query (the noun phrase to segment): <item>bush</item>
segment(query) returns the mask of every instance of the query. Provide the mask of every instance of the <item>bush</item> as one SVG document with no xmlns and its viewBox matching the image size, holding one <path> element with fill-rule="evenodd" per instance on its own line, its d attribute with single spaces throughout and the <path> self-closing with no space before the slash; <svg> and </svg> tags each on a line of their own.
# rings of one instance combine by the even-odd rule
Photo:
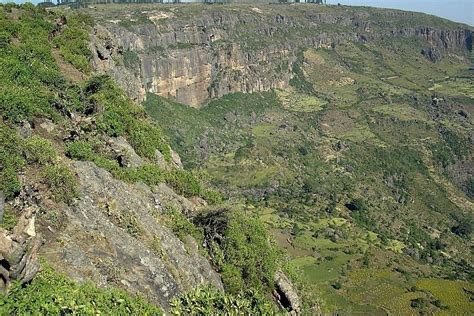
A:
<svg viewBox="0 0 474 316">
<path fill-rule="evenodd" d="M 272 315 L 276 314 L 273 304 L 266 298 L 255 291 L 250 290 L 244 291 L 236 295 L 231 295 L 215 289 L 211 287 L 201 287 L 182 295 L 175 299 L 171 303 L 171 313 L 175 315 Z"/>
<path fill-rule="evenodd" d="M 451 227 L 451 231 L 455 234 L 462 237 L 467 238 L 472 234 L 473 228 L 473 222 L 471 219 L 467 218 L 462 218 L 458 224 L 458 225 Z"/>
<path fill-rule="evenodd" d="M 203 239 L 203 233 L 179 211 L 179 210 L 172 206 L 166 208 L 165 214 L 167 217 L 167 225 L 180 240 L 184 241 L 186 236 L 189 235 L 195 238 L 198 242 L 202 243 Z"/>
<path fill-rule="evenodd" d="M 29 163 L 37 163 L 41 165 L 48 164 L 53 162 L 57 155 L 56 151 L 50 141 L 46 139 L 42 138 L 38 136 L 34 136 L 29 139 L 25 141 L 24 152 L 26 159 Z"/>
<path fill-rule="evenodd" d="M 64 202 L 69 203 L 78 196 L 77 181 L 76 177 L 72 173 L 68 168 L 62 165 L 46 166 L 42 173 L 43 181 L 50 189 L 53 194 L 55 200 Z"/>
<path fill-rule="evenodd" d="M 3 191 L 6 199 L 8 200 L 14 197 L 20 190 L 20 183 L 17 176 L 18 173 L 25 163 L 21 153 L 23 144 L 16 134 L 16 130 L 12 129 L 0 122 L 0 191 Z"/>
<path fill-rule="evenodd" d="M 424 298 L 416 298 L 411 300 L 411 307 L 414 308 L 422 309 L 426 307 L 428 305 L 428 301 Z"/>
<path fill-rule="evenodd" d="M 114 288 L 98 288 L 89 283 L 78 284 L 64 276 L 57 273 L 49 267 L 43 267 L 43 270 L 33 280 L 30 284 L 23 286 L 18 283 L 14 284 L 7 297 L 0 293 L 0 306 L 3 313 L 10 315 L 64 315 L 68 314 L 81 315 L 90 315 L 109 314 L 112 312 L 117 315 L 161 315 L 162 313 L 158 307 L 152 305 L 140 297 L 132 296 L 121 290 Z"/>
<path fill-rule="evenodd" d="M 88 46 L 89 40 L 89 33 L 87 28 L 92 23 L 90 18 L 84 19 L 85 15 L 70 15 L 67 19 L 67 27 L 62 29 L 61 33 L 55 38 L 53 42 L 59 49 L 61 55 L 65 61 L 70 63 L 78 69 L 85 73 L 89 73 L 91 70 L 90 61 L 92 54 Z"/>
<path fill-rule="evenodd" d="M 222 280 L 226 289 L 229 293 L 236 294 L 241 290 L 243 286 L 256 289 L 258 291 L 270 292 L 273 287 L 274 283 L 273 279 L 280 260 L 280 253 L 272 242 L 270 237 L 263 224 L 258 218 L 253 218 L 239 211 L 219 211 L 213 213 L 205 214 L 197 217 L 195 221 L 198 225 L 204 228 L 206 243 L 211 247 L 209 249 L 213 262 L 221 273 Z"/>
<path fill-rule="evenodd" d="M 115 85 L 109 77 L 103 76 L 98 76 L 90 79 L 84 89 L 90 103 L 99 105 L 103 110 L 98 116 L 97 121 L 98 130 L 112 137 L 125 136 L 138 155 L 151 160 L 155 159 L 155 153 L 157 149 L 162 153 L 166 161 L 171 161 L 171 151 L 169 146 L 165 140 L 160 128 L 153 123 L 148 121 L 143 108 L 133 103 L 125 96 L 124 92 Z"/>
<path fill-rule="evenodd" d="M 69 158 L 84 161 L 93 161 L 94 159 L 95 154 L 94 152 L 91 144 L 85 141 L 82 141 L 78 140 L 68 144 L 66 150 L 66 154 Z"/>
<path fill-rule="evenodd" d="M 190 172 L 184 170 L 176 169 L 166 173 L 165 178 L 166 183 L 169 185 L 179 194 L 187 196 L 199 196 L 203 190 L 199 182 Z"/>
<path fill-rule="evenodd" d="M 202 192 L 201 197 L 205 200 L 210 204 L 218 204 L 222 203 L 223 199 L 222 195 L 218 191 L 210 190 L 204 190 L 206 191 Z"/>
</svg>

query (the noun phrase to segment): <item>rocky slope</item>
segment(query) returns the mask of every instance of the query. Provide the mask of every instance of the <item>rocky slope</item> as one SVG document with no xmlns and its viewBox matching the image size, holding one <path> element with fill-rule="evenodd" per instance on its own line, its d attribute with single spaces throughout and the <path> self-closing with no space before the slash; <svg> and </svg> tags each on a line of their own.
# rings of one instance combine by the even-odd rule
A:
<svg viewBox="0 0 474 316">
<path fill-rule="evenodd" d="M 114 76 L 134 99 L 143 101 L 148 91 L 198 108 L 210 100 L 234 92 L 255 92 L 288 87 L 293 75 L 292 68 L 302 47 L 334 47 L 342 41 L 353 40 L 363 43 L 383 38 L 416 36 L 430 44 L 424 51 L 427 57 L 436 60 L 441 57 L 442 52 L 472 49 L 472 29 L 442 20 L 433 20 L 430 16 L 399 11 L 368 9 L 356 9 L 348 7 L 297 6 L 228 6 L 220 8 L 200 6 L 143 6 L 137 9 L 119 11 L 119 7 L 109 6 L 99 6 L 87 12 L 95 16 L 97 23 L 95 27 L 92 46 L 95 67 L 99 70 Z"/>
<path fill-rule="evenodd" d="M 173 200 L 175 204 L 181 206 L 181 198 L 186 201 L 188 206 L 193 204 L 176 194 L 164 184 L 153 189 L 143 184 L 129 185 L 113 178 L 111 174 L 89 162 L 75 162 L 72 167 L 79 177 L 81 197 L 75 206 L 64 209 L 67 224 L 59 230 L 53 240 L 45 245 L 42 252 L 57 268 L 80 281 L 89 280 L 101 286 L 116 284 L 133 293 L 140 293 L 158 305 L 167 308 L 171 298 L 179 294 L 190 290 L 202 284 L 210 284 L 222 290 L 220 279 L 207 260 L 199 252 L 197 242 L 189 235 L 183 242 L 159 221 L 159 215 L 164 212 L 165 201 Z"/>
</svg>

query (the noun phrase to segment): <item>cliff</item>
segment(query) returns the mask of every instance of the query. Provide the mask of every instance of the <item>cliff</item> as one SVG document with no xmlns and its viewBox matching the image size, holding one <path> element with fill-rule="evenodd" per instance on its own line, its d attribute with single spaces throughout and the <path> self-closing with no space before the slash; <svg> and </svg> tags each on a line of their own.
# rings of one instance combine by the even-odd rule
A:
<svg viewBox="0 0 474 316">
<path fill-rule="evenodd" d="M 335 47 L 341 41 L 359 41 L 364 42 L 395 37 L 415 37 L 424 42 L 427 47 L 441 52 L 472 50 L 472 31 L 469 27 L 421 14 L 399 11 L 362 8 L 291 5 L 222 6 L 214 7 L 196 5 L 178 6 L 141 5 L 138 10 L 120 10 L 113 6 L 99 6 L 92 11 L 87 9 L 96 19 L 92 44 L 95 68 L 102 72 L 112 75 L 135 100 L 142 101 L 146 98 L 146 93 L 154 93 L 198 108 L 212 99 L 234 92 L 252 92 L 287 88 L 293 75 L 292 69 L 301 48 Z"/>
</svg>

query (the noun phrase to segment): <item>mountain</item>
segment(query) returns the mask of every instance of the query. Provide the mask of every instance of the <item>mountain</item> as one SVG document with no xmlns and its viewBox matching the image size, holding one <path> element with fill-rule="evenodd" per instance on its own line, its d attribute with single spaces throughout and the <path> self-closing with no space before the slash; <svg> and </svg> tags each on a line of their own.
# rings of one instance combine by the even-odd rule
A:
<svg viewBox="0 0 474 316">
<path fill-rule="evenodd" d="M 472 232 L 474 203 L 473 156 L 473 84 L 472 27 L 422 14 L 394 10 L 315 5 L 207 5 L 106 4 L 68 11 L 64 6 L 46 10 L 29 6 L 1 5 L 0 18 L 1 112 L 0 189 L 6 201 L 0 238 L 2 288 L 10 292 L 1 302 L 7 313 L 22 314 L 41 308 L 41 312 L 106 312 L 159 313 L 157 307 L 174 313 L 271 314 L 284 311 L 305 314 L 412 314 L 416 313 L 465 314 L 473 310 Z M 89 297 L 78 296 L 74 288 L 88 287 Z M 24 305 L 27 298 L 36 303 Z"/>
</svg>

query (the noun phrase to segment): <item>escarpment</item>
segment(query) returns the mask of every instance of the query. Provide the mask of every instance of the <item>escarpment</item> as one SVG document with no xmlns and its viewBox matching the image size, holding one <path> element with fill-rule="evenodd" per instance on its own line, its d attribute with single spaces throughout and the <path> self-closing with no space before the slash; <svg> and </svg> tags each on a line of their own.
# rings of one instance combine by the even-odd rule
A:
<svg viewBox="0 0 474 316">
<path fill-rule="evenodd" d="M 299 50 L 306 48 L 334 48 L 339 42 L 348 40 L 365 42 L 394 37 L 417 38 L 427 43 L 427 48 L 447 52 L 472 50 L 472 30 L 453 23 L 442 23 L 434 26 L 430 24 L 429 16 L 407 12 L 374 9 L 370 12 L 358 9 L 312 6 L 285 6 L 241 7 L 227 6 L 216 9 L 204 6 L 171 6 L 144 6 L 142 11 L 124 14 L 104 9 L 91 12 L 98 21 L 94 29 L 92 44 L 95 68 L 113 76 L 135 101 L 143 101 L 148 93 L 153 93 L 195 107 L 200 107 L 212 99 L 234 92 L 255 92 L 287 88 L 293 76 L 293 69 Z"/>
</svg>

